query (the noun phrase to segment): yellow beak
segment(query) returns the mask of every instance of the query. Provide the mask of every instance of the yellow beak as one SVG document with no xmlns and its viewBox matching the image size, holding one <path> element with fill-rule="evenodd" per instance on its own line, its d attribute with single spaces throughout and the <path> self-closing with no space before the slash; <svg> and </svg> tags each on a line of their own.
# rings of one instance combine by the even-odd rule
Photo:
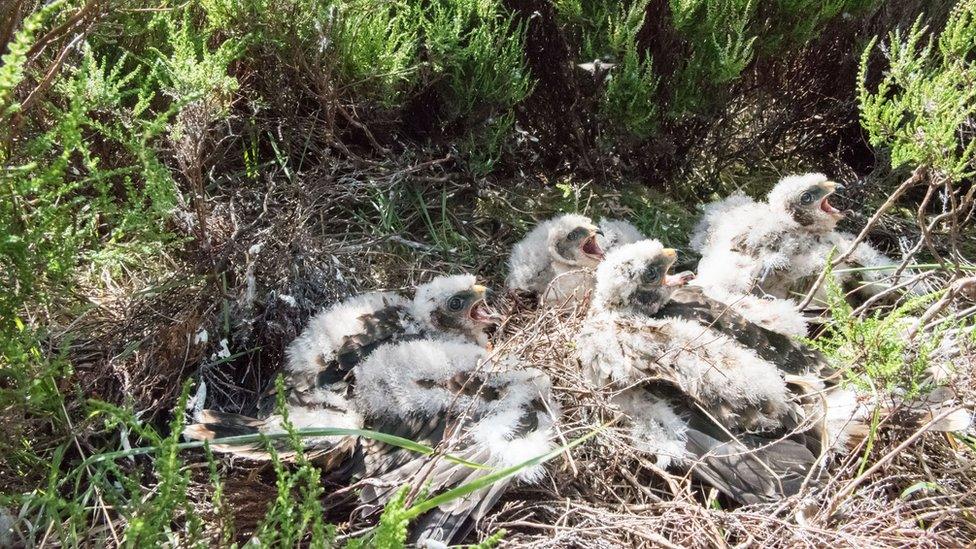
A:
<svg viewBox="0 0 976 549">
<path fill-rule="evenodd" d="M 488 289 L 484 286 L 477 284 L 473 286 L 473 290 L 479 295 L 482 296 L 486 294 Z"/>
<path fill-rule="evenodd" d="M 666 248 L 662 250 L 662 254 L 670 261 L 675 261 L 677 257 L 676 250 L 671 248 Z"/>
</svg>

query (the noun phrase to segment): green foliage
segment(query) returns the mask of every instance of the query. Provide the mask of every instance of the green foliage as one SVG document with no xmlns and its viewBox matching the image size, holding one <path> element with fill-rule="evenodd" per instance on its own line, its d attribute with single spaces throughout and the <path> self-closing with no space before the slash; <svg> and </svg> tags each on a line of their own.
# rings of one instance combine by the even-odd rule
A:
<svg viewBox="0 0 976 549">
<path fill-rule="evenodd" d="M 347 544 L 346 549 L 364 549 L 373 547 L 387 549 L 404 547 L 408 534 L 408 528 L 409 518 L 406 513 L 407 507 L 406 501 L 410 491 L 410 486 L 403 486 L 386 505 L 376 528 L 369 533 L 358 539 L 352 540 Z"/>
<path fill-rule="evenodd" d="M 72 367 L 61 355 L 48 356 L 38 343 L 40 334 L 25 324 L 21 318 L 15 316 L 11 321 L 13 325 L 0 340 L 0 378 L 3 382 L 0 386 L 0 409 L 22 419 L 4 431 L 5 437 L 0 438 L 0 463 L 5 470 L 19 477 L 27 479 L 37 479 L 46 474 L 50 462 L 54 457 L 53 450 L 35 437 L 31 424 L 40 424 L 57 435 L 62 435 L 70 429 L 65 416 L 64 398 L 59 387 L 59 381 L 72 378 Z"/>
<path fill-rule="evenodd" d="M 601 115 L 607 121 L 610 128 L 618 128 L 625 134 L 629 134 L 641 140 L 650 136 L 656 128 L 658 112 L 656 98 L 656 94 L 659 82 L 653 70 L 653 61 L 650 55 L 638 50 L 637 35 L 643 25 L 645 11 L 649 0 L 640 0 L 627 8 L 621 7 L 618 17 L 610 19 L 609 25 L 610 45 L 620 56 L 620 63 L 614 69 L 614 75 L 607 83 L 601 106 Z"/>
<path fill-rule="evenodd" d="M 493 172 L 505 152 L 510 150 L 513 137 L 513 129 L 515 125 L 515 114 L 510 111 L 504 114 L 487 119 L 481 125 L 473 127 L 469 133 L 460 140 L 457 146 L 460 156 L 466 160 L 466 166 L 471 173 L 476 176 L 483 176 Z"/>
<path fill-rule="evenodd" d="M 29 124 L 21 129 L 30 139 L 8 139 L 0 154 L 5 161 L 3 192 L 5 196 L 0 207 L 0 231 L 3 235 L 0 258 L 14 268 L 2 275 L 5 288 L 12 289 L 0 298 L 0 328 L 9 329 L 15 310 L 29 300 L 42 302 L 52 287 L 64 294 L 81 259 L 95 260 L 90 269 L 109 267 L 118 262 L 140 263 L 139 254 L 157 254 L 171 239 L 162 225 L 176 202 L 176 182 L 158 153 L 160 139 L 168 134 L 178 139 L 186 131 L 187 109 L 192 109 L 199 130 L 224 115 L 237 81 L 226 72 L 239 50 L 226 41 L 211 52 L 205 45 L 210 36 L 195 29 L 188 10 L 179 18 L 159 20 L 165 39 L 139 59 L 110 45 L 85 44 L 76 65 L 68 67 L 52 87 L 47 102 L 35 106 L 32 120 L 52 119 L 53 124 Z M 15 43 L 23 42 L 35 28 L 31 25 L 19 31 Z M 126 245 L 126 254 L 112 254 L 112 248 Z M 56 2 L 37 14 L 46 13 Z"/>
<path fill-rule="evenodd" d="M 335 53 L 343 81 L 349 83 L 349 91 L 358 95 L 375 98 L 377 102 L 386 108 L 395 108 L 401 101 L 402 96 L 412 88 L 415 83 L 420 36 L 417 9 L 406 2 L 392 2 L 382 5 L 363 3 L 348 5 L 334 11 L 336 19 L 333 34 Z"/>
<path fill-rule="evenodd" d="M 423 37 L 421 46 L 426 84 L 437 90 L 445 104 L 439 116 L 444 130 L 459 125 L 469 130 L 459 146 L 459 153 L 472 172 L 482 175 L 492 171 L 500 157 L 509 147 L 514 127 L 514 109 L 531 91 L 533 84 L 523 55 L 525 27 L 516 23 L 513 15 L 505 14 L 498 0 L 436 0 L 427 4 L 418 3 L 413 10 L 423 14 L 419 22 L 420 33 Z"/>
<path fill-rule="evenodd" d="M 876 40 L 872 41 L 864 51 L 858 81 L 862 125 L 867 130 L 872 145 L 890 150 L 892 164 L 930 166 L 955 181 L 973 176 L 976 141 L 972 139 L 972 123 L 976 110 L 976 63 L 976 0 L 962 0 L 954 8 L 943 32 L 937 39 L 930 34 L 920 17 L 907 33 L 895 31 L 890 34 L 886 46 L 882 49 L 887 67 L 873 92 L 869 86 L 868 65 Z"/>
<path fill-rule="evenodd" d="M 2 56 L 0 67 L 0 121 L 4 121 L 9 116 L 20 109 L 20 105 L 14 97 L 14 93 L 25 77 L 25 65 L 27 61 L 27 54 L 34 42 L 36 36 L 50 18 L 63 8 L 64 2 L 60 0 L 50 3 L 42 9 L 31 14 L 26 18 L 19 30 L 7 46 L 7 53 Z M 4 155 L 0 155 L 0 161 L 6 162 L 8 158 Z"/>
<path fill-rule="evenodd" d="M 839 16 L 850 17 L 866 12 L 870 8 L 880 3 L 876 0 L 777 0 L 772 3 L 777 17 L 766 20 L 766 28 L 762 34 L 762 49 L 773 52 L 793 44 L 803 45 L 815 38 L 823 29 L 826 24 Z"/>
<path fill-rule="evenodd" d="M 641 31 L 645 26 L 648 0 L 634 0 L 625 2 L 566 0 L 556 0 L 555 5 L 560 20 L 578 55 L 577 60 L 585 62 L 600 58 L 616 63 L 601 93 L 600 106 L 602 117 L 621 137 L 647 139 L 659 130 L 662 119 L 679 120 L 688 115 L 704 115 L 726 105 L 729 85 L 740 79 L 746 68 L 759 56 L 782 56 L 786 49 L 804 46 L 818 34 L 828 22 L 843 13 L 857 13 L 874 4 L 874 0 L 780 0 L 764 3 L 753 0 L 669 0 L 671 28 L 662 32 L 673 32 L 678 42 L 665 41 L 670 51 L 651 51 L 646 43 L 641 43 Z M 673 74 L 656 74 L 652 64 L 655 56 L 677 57 Z"/>
<path fill-rule="evenodd" d="M 48 542 L 69 547 L 102 545 L 111 541 L 129 546 L 166 544 L 193 547 L 208 546 L 203 530 L 203 521 L 193 506 L 187 491 L 191 477 L 179 454 L 179 438 L 184 422 L 183 409 L 187 399 L 189 384 L 187 382 L 170 425 L 171 435 L 163 437 L 128 410 L 99 402 L 91 402 L 88 420 L 91 428 L 109 440 L 138 441 L 152 445 L 152 467 L 145 471 L 138 467 L 123 467 L 111 460 L 99 460 L 100 454 L 90 454 L 73 438 L 67 436 L 49 453 L 47 484 L 31 493 L 3 496 L 3 505 L 16 505 L 30 521 L 21 531 L 45 536 Z M 108 509 L 112 509 L 113 524 L 107 529 L 91 530 L 90 525 L 95 517 L 107 518 Z M 60 421 L 73 427 L 62 399 Z M 75 451 L 87 458 L 79 462 L 68 456 Z M 147 478 L 155 479 L 150 490 L 143 486 Z M 103 418 L 101 428 L 94 420 Z M 103 448 L 104 455 L 112 454 Z"/>
<path fill-rule="evenodd" d="M 634 223 L 643 234 L 653 236 L 669 247 L 684 247 L 688 244 L 687 240 L 692 233 L 694 217 L 687 209 L 667 196 L 649 190 L 645 188 L 634 188 L 628 192 L 621 194 L 621 203 L 633 213 L 626 217 Z"/>
<path fill-rule="evenodd" d="M 600 118 L 607 130 L 606 138 L 611 141 L 620 137 L 642 139 L 652 135 L 658 123 L 657 93 L 659 81 L 653 70 L 653 57 L 638 44 L 637 37 L 643 26 L 649 0 L 640 0 L 633 2 L 557 0 L 555 7 L 569 37 L 578 44 L 579 53 L 578 60 L 588 62 L 596 59 L 614 61 L 610 78 L 604 83 L 599 108 Z"/>
<path fill-rule="evenodd" d="M 913 298 L 889 312 L 879 311 L 864 319 L 853 316 L 853 310 L 836 278 L 828 274 L 825 283 L 827 290 L 827 304 L 831 314 L 824 334 L 811 342 L 846 368 L 846 378 L 859 387 L 890 393 L 896 390 L 902 391 L 909 397 L 916 396 L 922 389 L 923 374 L 930 364 L 929 357 L 941 340 L 941 334 L 934 334 L 913 348 L 904 336 L 911 320 L 910 315 L 924 309 L 926 305 L 941 296 L 941 292 Z"/>
<path fill-rule="evenodd" d="M 138 36 L 154 38 L 152 46 L 130 51 L 120 46 L 116 37 L 93 29 L 88 40 L 66 49 L 60 71 L 51 72 L 49 87 L 36 87 L 58 50 L 50 47 L 29 60 L 24 56 L 37 39 L 75 14 L 74 4 L 54 1 L 28 17 L 13 39 L 2 69 L 2 84 L 0 203 L 0 308 L 0 410 L 20 416 L 23 430 L 4 431 L 15 438 L 3 447 L 1 466 L 27 480 L 47 473 L 47 485 L 13 498 L 31 512 L 33 524 L 50 529 L 48 540 L 68 546 L 82 545 L 89 536 L 121 536 L 133 543 L 166 543 L 175 536 L 191 545 L 201 540 L 200 519 L 190 512 L 185 491 L 188 478 L 174 452 L 183 419 L 178 412 L 171 436 L 163 439 L 125 410 L 99 405 L 94 415 L 112 416 L 104 430 L 121 429 L 158 446 L 153 495 L 143 493 L 141 479 L 113 464 L 75 466 L 64 457 L 84 450 L 73 437 L 74 425 L 89 418 L 78 417 L 73 372 L 65 356 L 52 353 L 41 342 L 47 339 L 45 310 L 57 303 L 56 315 L 73 319 L 72 298 L 77 282 L 99 285 L 101 277 L 113 277 L 125 271 L 148 272 L 158 264 L 156 258 L 176 242 L 165 225 L 177 200 L 177 184 L 166 161 L 164 141 L 173 130 L 173 119 L 191 102 L 233 91 L 233 78 L 226 77 L 230 48 L 219 48 L 213 56 L 204 47 L 211 37 L 191 31 L 192 19 L 179 10 L 143 19 Z M 87 533 L 94 512 L 104 513 L 108 505 L 125 518 L 126 532 Z M 21 105 L 12 101 L 29 95 L 34 99 Z M 123 26 L 136 25 L 124 18 Z"/>
<path fill-rule="evenodd" d="M 228 75 L 228 67 L 241 53 L 241 47 L 233 40 L 225 40 L 214 49 L 210 50 L 211 33 L 197 28 L 192 19 L 191 10 L 185 10 L 181 20 L 161 19 L 159 24 L 165 27 L 168 36 L 167 53 L 157 50 L 159 62 L 161 67 L 160 84 L 165 93 L 171 97 L 176 107 L 182 112 L 192 112 L 193 124 L 197 128 L 205 129 L 215 121 L 225 116 L 233 93 L 239 87 L 236 78 Z M 187 130 L 185 117 L 178 117 L 172 131 L 174 141 L 178 141 Z"/>
<path fill-rule="evenodd" d="M 689 86 L 693 84 L 721 85 L 738 78 L 753 57 L 757 36 L 749 34 L 756 11 L 756 3 L 752 0 L 670 0 L 671 10 L 676 29 L 690 42 L 691 54 L 685 67 L 685 74 L 679 78 L 679 83 Z M 677 98 L 687 100 L 700 96 L 700 91 L 690 88 L 677 92 Z M 680 111 L 684 106 L 679 104 L 676 108 Z"/>
<path fill-rule="evenodd" d="M 179 539 L 184 546 L 206 546 L 200 534 L 202 521 L 188 500 L 187 491 L 190 481 L 189 471 L 185 469 L 178 450 L 179 439 L 185 424 L 185 410 L 191 384 L 187 379 L 169 426 L 170 434 L 161 440 L 150 429 L 140 429 L 142 435 L 150 435 L 158 449 L 153 464 L 157 481 L 153 490 L 147 497 L 142 497 L 138 484 L 130 485 L 130 489 L 136 491 L 128 505 L 121 509 L 127 516 L 127 526 L 124 532 L 124 544 L 130 547 L 159 545 Z M 131 417 L 128 422 L 138 425 Z"/>
<path fill-rule="evenodd" d="M 464 118 L 485 110 L 504 112 L 523 100 L 531 89 L 532 83 L 523 59 L 524 27 L 515 24 L 512 15 L 502 15 L 500 4 L 495 0 L 466 0 L 444 1 L 430 2 L 421 24 L 424 36 L 424 47 L 429 58 L 434 80 L 443 80 L 448 104 L 448 121 Z"/>
<path fill-rule="evenodd" d="M 715 96 L 702 90 L 716 90 L 739 78 L 754 56 L 757 36 L 753 34 L 756 4 L 753 0 L 671 0 L 670 5 L 676 29 L 689 43 L 690 54 L 672 82 L 674 89 L 669 115 L 676 118 L 688 114 L 704 112 L 715 105 Z"/>
<path fill-rule="evenodd" d="M 422 194 L 416 192 L 417 209 L 424 224 L 427 232 L 434 246 L 443 253 L 453 253 L 469 264 L 477 257 L 477 245 L 456 230 L 450 216 L 448 205 L 449 194 L 442 191 L 440 195 L 440 201 L 436 220 L 431 214 L 431 210 L 427 205 Z"/>
<path fill-rule="evenodd" d="M 325 524 L 324 519 L 325 512 L 320 499 L 323 492 L 320 470 L 310 463 L 303 452 L 304 445 L 289 417 L 285 399 L 286 393 L 283 378 L 279 375 L 276 381 L 276 412 L 282 416 L 282 425 L 287 433 L 287 440 L 293 455 L 294 468 L 287 468 L 272 445 L 267 446 L 277 478 L 277 496 L 268 509 L 254 536 L 254 542 L 261 546 L 271 547 L 278 546 L 284 547 L 297 546 L 307 539 L 312 546 L 321 547 L 331 546 L 335 533 L 334 526 Z"/>
<path fill-rule="evenodd" d="M 210 28 L 237 36 L 253 50 L 273 52 L 308 70 L 304 76 L 324 82 L 331 90 L 320 99 L 378 109 L 380 119 L 395 117 L 409 96 L 433 91 L 442 104 L 436 113 L 439 129 L 451 135 L 460 134 L 460 155 L 477 175 L 490 172 L 507 148 L 514 125 L 514 108 L 531 92 L 533 81 L 524 62 L 524 28 L 502 6 L 501 0 L 470 0 L 454 1 L 396 0 L 379 4 L 357 0 L 289 0 L 283 3 L 255 0 L 240 3 L 227 0 L 201 0 Z"/>
<path fill-rule="evenodd" d="M 507 530 L 501 529 L 486 538 L 480 543 L 470 546 L 473 549 L 491 549 L 498 546 L 507 534 Z"/>
<path fill-rule="evenodd" d="M 620 15 L 628 11 L 627 4 L 610 0 L 554 0 L 555 9 L 564 26 L 564 31 L 569 39 L 577 44 L 579 49 L 579 60 L 584 61 L 613 57 L 616 53 L 610 39 L 612 33 L 611 29 L 615 24 L 619 29 Z"/>
</svg>

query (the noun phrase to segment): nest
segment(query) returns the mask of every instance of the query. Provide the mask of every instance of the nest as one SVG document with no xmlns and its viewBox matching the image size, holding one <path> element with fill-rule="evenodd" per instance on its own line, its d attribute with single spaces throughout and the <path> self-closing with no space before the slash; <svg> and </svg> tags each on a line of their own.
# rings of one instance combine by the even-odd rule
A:
<svg viewBox="0 0 976 549">
<path fill-rule="evenodd" d="M 772 504 L 736 506 L 686 474 L 660 469 L 653 456 L 638 450 L 619 411 L 609 401 L 609 394 L 594 390 L 581 376 L 581 368 L 574 355 L 575 337 L 585 316 L 586 302 L 514 312 L 496 338 L 495 352 L 516 355 L 524 364 L 545 370 L 553 380 L 553 391 L 562 408 L 559 442 L 564 444 L 602 426 L 597 436 L 549 463 L 547 480 L 535 486 L 521 486 L 478 525 L 482 536 L 506 528 L 506 541 L 520 547 L 823 547 L 953 546 L 976 535 L 973 514 L 976 510 L 976 475 L 966 464 L 953 441 L 942 434 L 919 434 L 913 430 L 882 429 L 872 449 L 859 448 L 825 471 L 801 493 Z M 956 381 L 965 401 L 972 401 L 971 372 L 966 372 Z M 905 447 L 898 446 L 909 438 L 916 442 Z M 865 468 L 872 463 L 881 463 L 880 468 Z"/>
<path fill-rule="evenodd" d="M 453 182 L 443 159 L 404 166 L 351 162 L 317 166 L 297 182 L 230 181 L 212 198 L 206 223 L 211 252 L 172 259 L 179 275 L 164 281 L 144 281 L 99 298 L 99 314 L 74 323 L 75 331 L 84 333 L 69 348 L 85 393 L 111 402 L 128 403 L 163 426 L 180 390 L 180 381 L 193 377 L 207 382 L 207 407 L 252 414 L 257 397 L 278 371 L 285 347 L 319 309 L 358 291 L 411 287 L 437 273 L 473 272 L 487 277 L 488 286 L 501 287 L 504 259 L 515 237 L 512 220 L 499 221 L 474 208 L 489 202 L 527 219 L 534 216 L 516 194 L 488 183 L 476 190 L 478 200 L 464 199 L 471 187 Z M 976 538 L 976 475 L 945 436 L 893 429 L 882 433 L 870 449 L 860 449 L 829 469 L 821 483 L 779 503 L 735 508 L 687 475 L 658 468 L 653 457 L 637 449 L 619 411 L 586 383 L 574 355 L 575 339 L 587 308 L 586 301 L 557 307 L 534 307 L 508 297 L 510 318 L 495 336 L 495 351 L 517 357 L 525 366 L 542 369 L 552 378 L 553 392 L 561 405 L 560 444 L 603 427 L 597 436 L 547 464 L 547 478 L 539 484 L 517 486 L 477 527 L 480 536 L 507 529 L 506 543 L 525 547 L 708 546 L 951 546 Z M 274 472 L 265 465 L 224 460 L 221 473 L 228 486 L 230 520 L 208 506 L 213 486 L 199 455 L 186 457 L 200 462 L 190 490 L 216 540 L 225 521 L 233 522 L 239 541 L 246 541 L 276 495 Z M 447 218 L 462 242 L 478 244 L 469 256 L 430 240 L 431 228 L 418 210 L 399 220 L 401 230 L 378 234 L 375 225 L 383 214 L 363 209 L 392 195 L 409 178 L 437 181 L 418 190 L 438 232 Z M 960 373 L 957 390 L 968 404 L 973 401 L 972 371 Z M 339 513 L 326 518 L 348 533 L 368 526 Z M 472 208 L 439 212 L 446 195 Z M 184 232 L 194 234 L 193 211 Z"/>
</svg>

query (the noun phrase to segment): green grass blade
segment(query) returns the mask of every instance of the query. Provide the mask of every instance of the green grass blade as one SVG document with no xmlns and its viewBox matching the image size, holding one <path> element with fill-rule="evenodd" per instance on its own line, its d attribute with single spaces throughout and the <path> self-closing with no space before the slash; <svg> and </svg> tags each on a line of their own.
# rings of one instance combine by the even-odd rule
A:
<svg viewBox="0 0 976 549">
<path fill-rule="evenodd" d="M 360 429 L 338 428 L 309 428 L 296 430 L 296 434 L 301 437 L 324 436 L 359 436 L 381 442 L 425 455 L 432 455 L 435 451 L 432 447 L 404 438 L 380 432 Z M 270 439 L 284 438 L 290 435 L 286 432 L 270 434 L 253 434 L 228 437 L 206 441 L 194 441 L 181 443 L 176 445 L 177 450 L 183 450 L 203 447 L 207 442 L 211 445 L 243 445 Z M 83 461 L 76 469 L 81 469 L 95 463 L 151 453 L 158 451 L 160 446 L 146 446 L 124 450 L 93 455 Z M 492 467 L 468 461 L 462 458 L 445 454 L 444 459 L 468 467 L 476 469 L 492 469 Z"/>
<path fill-rule="evenodd" d="M 411 520 L 426 512 L 443 504 L 465 496 L 515 474 L 529 467 L 543 463 L 581 444 L 591 438 L 604 429 L 607 425 L 601 425 L 579 438 L 574 440 L 547 453 L 535 457 L 518 464 L 495 472 L 418 503 L 405 511 L 407 520 Z"/>
</svg>

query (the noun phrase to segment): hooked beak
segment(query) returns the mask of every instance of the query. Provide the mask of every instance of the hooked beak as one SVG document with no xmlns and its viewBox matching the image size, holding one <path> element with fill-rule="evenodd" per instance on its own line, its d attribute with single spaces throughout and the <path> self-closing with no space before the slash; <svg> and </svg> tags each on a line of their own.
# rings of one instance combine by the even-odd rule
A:
<svg viewBox="0 0 976 549">
<path fill-rule="evenodd" d="M 602 260 L 604 256 L 605 252 L 601 247 L 597 241 L 597 235 L 602 235 L 601 231 L 595 227 L 591 227 L 589 234 L 583 241 L 579 249 L 586 255 L 596 258 L 598 260 Z"/>
<path fill-rule="evenodd" d="M 475 302 L 469 310 L 469 315 L 471 319 L 482 324 L 493 325 L 498 325 L 502 323 L 503 317 L 487 304 L 486 299 L 490 292 L 488 288 L 484 286 L 475 284 L 472 288 L 476 295 Z"/>
<path fill-rule="evenodd" d="M 677 253 L 675 249 L 671 248 L 664 248 L 662 251 L 662 255 L 667 258 L 671 262 L 676 261 L 677 257 Z"/>
<path fill-rule="evenodd" d="M 825 181 L 822 186 L 828 191 L 826 196 L 822 198 L 819 204 L 819 208 L 825 213 L 836 218 L 840 218 L 844 216 L 843 212 L 833 207 L 829 201 L 829 197 L 835 193 L 836 191 L 844 188 L 844 186 L 838 183 L 831 181 Z"/>
</svg>

